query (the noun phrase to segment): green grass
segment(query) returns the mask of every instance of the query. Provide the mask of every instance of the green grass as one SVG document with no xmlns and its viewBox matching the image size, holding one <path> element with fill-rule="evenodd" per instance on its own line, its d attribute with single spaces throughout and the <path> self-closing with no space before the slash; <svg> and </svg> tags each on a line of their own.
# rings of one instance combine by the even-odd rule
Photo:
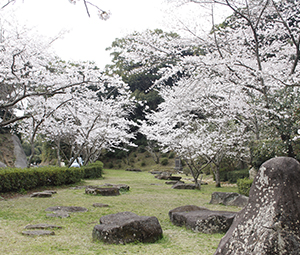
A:
<svg viewBox="0 0 300 255">
<path fill-rule="evenodd" d="M 231 187 L 215 188 L 213 183 L 203 186 L 201 191 L 195 190 L 175 190 L 163 183 L 166 181 L 156 179 L 153 175 L 145 171 L 140 173 L 130 172 L 122 170 L 104 170 L 104 179 L 85 181 L 82 185 L 98 185 L 107 183 L 116 184 L 126 184 L 130 186 L 130 191 L 115 197 L 92 196 L 84 194 L 84 189 L 74 190 L 67 187 L 57 189 L 57 193 L 51 198 L 31 198 L 27 195 L 12 199 L 0 201 L 0 254 L 144 254 L 214 254 L 222 235 L 218 234 L 209 235 L 200 233 L 195 233 L 182 227 L 174 226 L 170 221 L 168 215 L 169 210 L 188 204 L 203 206 L 213 210 L 239 211 L 240 208 L 209 204 L 212 191 L 237 192 L 237 187 Z M 162 226 L 164 238 L 153 244 L 145 244 L 109 245 L 92 240 L 92 230 L 102 216 L 123 211 L 130 211 L 139 215 L 156 216 Z M 29 237 L 21 234 L 27 224 L 37 224 L 44 223 L 61 225 L 64 229 L 57 229 L 54 236 Z M 71 218 L 47 218 L 45 210 L 48 206 L 80 206 L 88 208 L 89 212 L 71 214 Z M 111 207 L 97 208 L 93 207 L 93 203 L 108 203 Z"/>
</svg>

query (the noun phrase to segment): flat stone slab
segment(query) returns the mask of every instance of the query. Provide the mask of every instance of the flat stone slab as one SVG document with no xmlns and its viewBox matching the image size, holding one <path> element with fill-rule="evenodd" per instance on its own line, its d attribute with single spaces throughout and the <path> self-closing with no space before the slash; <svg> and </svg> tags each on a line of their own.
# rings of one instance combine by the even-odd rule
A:
<svg viewBox="0 0 300 255">
<path fill-rule="evenodd" d="M 42 224 L 29 225 L 25 226 L 25 229 L 54 229 L 52 228 L 58 229 L 62 229 L 62 227 L 57 225 L 52 225 L 41 223 Z"/>
<path fill-rule="evenodd" d="M 245 196 L 238 193 L 230 192 L 213 192 L 211 198 L 210 204 L 222 204 L 228 206 L 234 206 L 243 207 L 247 205 L 249 200 L 249 198 Z"/>
<path fill-rule="evenodd" d="M 194 184 L 186 183 L 188 184 L 184 183 L 177 182 L 176 184 L 172 186 L 172 189 L 196 189 L 196 185 Z"/>
<path fill-rule="evenodd" d="M 107 215 L 100 218 L 100 225 L 97 225 L 94 227 L 92 235 L 94 240 L 100 240 L 106 243 L 113 244 L 124 244 L 134 242 L 152 243 L 162 238 L 162 229 L 156 217 L 139 216 L 134 213 L 130 212 L 122 212 L 120 213 Z"/>
<path fill-rule="evenodd" d="M 55 211 L 51 214 L 46 214 L 47 217 L 51 217 L 64 218 L 70 217 L 69 213 L 68 212 L 60 211 Z"/>
<path fill-rule="evenodd" d="M 23 231 L 22 233 L 23 235 L 34 236 L 38 236 L 51 235 L 55 235 L 55 232 L 54 231 L 44 230 L 33 230 L 31 231 Z"/>
<path fill-rule="evenodd" d="M 52 193 L 48 192 L 34 192 L 36 193 L 32 193 L 30 196 L 30 197 L 34 197 L 43 198 L 52 197 Z"/>
<path fill-rule="evenodd" d="M 102 188 L 86 188 L 85 193 L 88 194 L 94 195 L 111 196 L 116 196 L 120 195 L 120 191 L 119 188 L 115 187 L 104 187 Z"/>
<path fill-rule="evenodd" d="M 151 174 L 156 175 L 161 175 L 162 173 L 162 171 L 157 171 L 154 170 L 150 171 Z"/>
<path fill-rule="evenodd" d="M 137 169 L 133 168 L 134 169 L 129 168 L 125 170 L 127 171 L 138 172 L 142 172 L 142 170 L 141 169 Z"/>
<path fill-rule="evenodd" d="M 57 191 L 53 190 L 44 190 L 43 192 L 54 194 L 57 194 Z"/>
<path fill-rule="evenodd" d="M 184 226 L 188 229 L 190 229 L 195 232 L 199 232 L 208 234 L 219 233 L 226 233 L 235 218 L 236 212 L 220 211 L 213 211 L 208 209 L 204 207 L 200 207 L 193 205 L 188 205 L 173 209 L 173 210 L 169 211 L 169 215 L 171 222 L 175 225 L 180 226 Z"/>
<path fill-rule="evenodd" d="M 96 207 L 109 207 L 109 205 L 107 204 L 98 203 L 94 203 L 93 206 Z"/>
<path fill-rule="evenodd" d="M 170 175 L 169 180 L 174 181 L 179 181 L 183 178 L 180 176 L 171 176 Z"/>
<path fill-rule="evenodd" d="M 56 206 L 54 207 L 48 207 L 48 208 L 44 210 L 46 211 L 50 211 L 57 212 L 61 211 L 66 212 L 76 213 L 77 212 L 87 212 L 88 210 L 87 208 L 75 206 Z"/>
</svg>

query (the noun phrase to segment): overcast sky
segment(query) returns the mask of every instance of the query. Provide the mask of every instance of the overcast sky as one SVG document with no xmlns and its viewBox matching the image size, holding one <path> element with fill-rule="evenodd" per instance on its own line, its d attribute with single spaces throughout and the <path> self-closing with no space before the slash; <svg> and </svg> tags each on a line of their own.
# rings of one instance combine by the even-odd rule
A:
<svg viewBox="0 0 300 255">
<path fill-rule="evenodd" d="M 62 38 L 54 43 L 55 50 L 62 59 L 69 60 L 88 60 L 95 61 L 101 68 L 110 62 L 110 58 L 109 54 L 105 49 L 111 45 L 115 38 L 121 38 L 135 31 L 142 31 L 148 29 L 162 28 L 167 31 L 174 30 L 174 19 L 189 20 L 191 29 L 197 29 L 195 24 L 200 20 L 202 24 L 209 21 L 210 18 L 205 16 L 203 12 L 195 9 L 195 4 L 192 8 L 186 7 L 180 7 L 181 12 L 175 13 L 169 4 L 164 0 L 89 0 L 94 4 L 105 10 L 110 11 L 112 15 L 107 21 L 100 20 L 97 15 L 95 7 L 89 6 L 91 17 L 89 18 L 87 14 L 82 0 L 79 0 L 76 5 L 71 4 L 68 0 L 17 0 L 15 4 L 9 6 L 10 10 L 15 9 L 16 16 L 29 27 L 35 27 L 41 34 L 49 36 L 55 36 L 62 31 L 67 31 Z M 4 3 L 8 0 L 0 0 L 0 3 Z M 189 18 L 194 17 L 194 19 Z"/>
</svg>

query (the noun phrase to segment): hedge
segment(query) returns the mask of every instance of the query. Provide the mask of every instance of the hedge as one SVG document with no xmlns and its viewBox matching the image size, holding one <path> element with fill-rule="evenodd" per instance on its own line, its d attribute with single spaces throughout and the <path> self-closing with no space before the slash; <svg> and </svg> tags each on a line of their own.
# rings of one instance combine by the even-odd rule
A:
<svg viewBox="0 0 300 255">
<path fill-rule="evenodd" d="M 238 179 L 237 182 L 238 189 L 238 193 L 246 196 L 249 196 L 249 192 L 252 184 L 253 183 L 253 179 L 243 178 L 245 179 Z"/>
<path fill-rule="evenodd" d="M 227 172 L 227 177 L 229 182 L 232 183 L 236 183 L 238 179 L 248 178 L 249 176 L 249 169 L 244 169 L 242 170 L 236 170 Z"/>
<path fill-rule="evenodd" d="M 243 179 L 241 178 L 249 177 L 249 170 L 247 169 L 238 170 L 228 171 L 224 170 L 226 169 L 221 169 L 220 172 L 220 181 L 225 182 L 225 181 L 229 181 L 231 183 L 236 183 L 238 179 Z"/>
<path fill-rule="evenodd" d="M 84 171 L 84 179 L 93 179 L 102 177 L 103 167 L 103 163 L 100 161 L 96 161 L 96 162 L 88 164 L 87 166 L 82 167 L 82 168 Z"/>
<path fill-rule="evenodd" d="M 23 169 L 19 168 L 4 168 L 0 170 L 0 193 L 15 191 L 28 190 L 44 186 L 58 186 L 67 184 L 71 184 L 79 182 L 80 180 L 84 178 L 84 169 L 80 168 L 70 168 L 64 167 L 46 166 L 48 167 L 26 168 Z"/>
</svg>

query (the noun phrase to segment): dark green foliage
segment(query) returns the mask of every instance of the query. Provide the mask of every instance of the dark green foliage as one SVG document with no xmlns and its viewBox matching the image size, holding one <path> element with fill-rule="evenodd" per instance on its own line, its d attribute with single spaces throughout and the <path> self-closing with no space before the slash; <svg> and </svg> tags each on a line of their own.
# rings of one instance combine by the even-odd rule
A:
<svg viewBox="0 0 300 255">
<path fill-rule="evenodd" d="M 164 165 L 168 165 L 169 161 L 168 162 L 168 158 L 164 158 L 162 159 L 161 160 L 161 165 L 166 166 Z"/>
<path fill-rule="evenodd" d="M 221 169 L 220 172 L 220 181 L 225 182 L 225 181 L 229 181 L 231 183 L 236 183 L 238 179 L 243 179 L 241 178 L 249 177 L 249 171 L 248 169 L 238 170 L 230 171 L 226 171 L 226 169 Z"/>
<path fill-rule="evenodd" d="M 87 166 L 82 167 L 82 168 L 84 171 L 84 179 L 93 179 L 102 177 L 103 167 L 103 163 L 100 161 L 96 161 L 96 162 L 88 164 Z"/>
<path fill-rule="evenodd" d="M 225 170 L 227 169 L 221 168 L 219 172 L 220 177 L 220 181 L 224 182 L 228 181 L 228 179 L 227 175 L 228 171 Z M 214 179 L 215 181 L 215 178 Z"/>
<path fill-rule="evenodd" d="M 275 140 L 265 140 L 257 141 L 253 142 L 251 147 L 252 161 L 252 166 L 253 166 L 258 169 L 261 165 L 261 164 L 270 159 L 276 156 L 287 156 L 285 152 L 284 145 L 281 140 L 277 139 L 273 139 Z"/>
<path fill-rule="evenodd" d="M 169 156 L 167 157 L 170 159 L 176 158 L 175 157 L 175 153 L 174 152 L 170 152 Z"/>
<path fill-rule="evenodd" d="M 236 183 L 238 179 L 246 178 L 247 177 L 248 179 L 249 175 L 249 170 L 247 169 L 242 169 L 244 170 L 239 170 L 227 172 L 227 177 L 229 182 L 232 183 Z"/>
<path fill-rule="evenodd" d="M 114 164 L 111 162 L 108 163 L 108 168 L 111 169 L 114 167 Z"/>
<path fill-rule="evenodd" d="M 144 153 L 146 150 L 144 145 L 140 145 L 138 148 L 138 152 L 140 153 Z"/>
<path fill-rule="evenodd" d="M 76 183 L 80 181 L 84 176 L 84 170 L 80 168 L 75 168 L 59 167 L 49 166 L 51 167 L 29 168 L 22 169 L 18 168 L 5 168 L 0 171 L 0 192 L 7 192 L 33 189 L 38 187 L 49 186 L 58 186 L 68 184 Z"/>
<path fill-rule="evenodd" d="M 251 179 L 246 178 L 242 179 L 238 179 L 237 182 L 238 189 L 238 193 L 242 195 L 249 196 L 249 192 L 252 184 L 253 182 L 253 180 Z"/>
</svg>

